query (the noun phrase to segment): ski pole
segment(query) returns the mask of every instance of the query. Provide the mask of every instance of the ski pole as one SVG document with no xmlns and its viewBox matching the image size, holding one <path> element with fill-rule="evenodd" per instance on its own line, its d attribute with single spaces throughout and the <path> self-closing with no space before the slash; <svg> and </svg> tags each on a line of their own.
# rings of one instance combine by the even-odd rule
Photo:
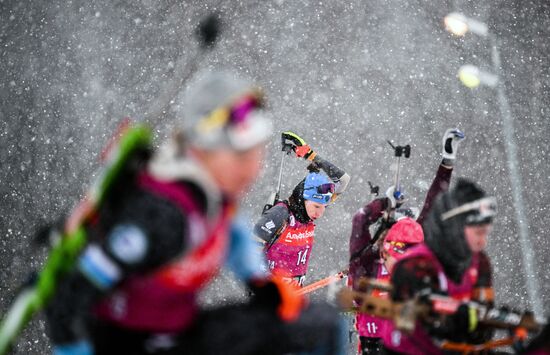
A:
<svg viewBox="0 0 550 355">
<path fill-rule="evenodd" d="M 280 164 L 277 188 L 276 192 L 271 194 L 268 201 L 264 206 L 263 211 L 262 209 L 262 214 L 266 212 L 278 202 L 279 202 L 280 196 L 284 166 L 285 156 L 290 154 L 292 150 L 291 146 L 286 145 L 283 137 L 282 148 L 282 154 Z"/>
<path fill-rule="evenodd" d="M 279 174 L 277 188 L 276 192 L 271 193 L 267 202 L 264 206 L 262 212 L 263 215 L 266 212 L 271 208 L 279 201 L 280 195 L 280 191 L 282 180 L 282 176 L 284 164 L 285 151 L 284 153 L 284 150 L 281 158 Z"/>
<path fill-rule="evenodd" d="M 188 80 L 199 68 L 199 64 L 203 62 L 204 57 L 208 54 L 209 50 L 214 47 L 220 31 L 220 20 L 216 14 L 210 14 L 201 21 L 195 33 L 199 43 L 199 47 L 193 59 L 189 62 L 186 56 L 179 59 L 175 65 L 176 70 L 172 76 L 173 79 L 163 86 L 164 90 L 151 105 L 151 107 L 144 116 L 146 122 L 150 122 L 152 127 L 156 127 L 160 121 L 168 111 L 172 100 L 179 92 L 183 86 Z"/>
<path fill-rule="evenodd" d="M 513 337 L 504 338 L 493 340 L 480 344 L 455 343 L 455 342 L 444 341 L 441 345 L 441 349 L 448 351 L 459 352 L 465 354 L 472 354 L 485 353 L 489 350 L 492 350 L 500 347 L 511 346 L 518 340 Z"/>
<path fill-rule="evenodd" d="M 394 180 L 394 184 L 395 188 L 394 195 L 395 198 L 399 198 L 401 194 L 400 181 L 400 167 L 401 155 L 408 159 L 410 156 L 411 149 L 410 145 L 402 146 L 395 146 L 388 140 L 388 144 L 393 148 L 394 154 L 397 158 L 397 167 L 395 176 Z M 390 212 L 390 206 L 388 206 L 388 219 Z M 395 196 L 396 193 L 399 193 L 399 196 Z"/>
<path fill-rule="evenodd" d="M 334 274 L 305 286 L 297 291 L 298 295 L 303 295 L 308 294 L 314 291 L 327 286 L 342 279 L 347 276 L 349 270 L 344 270 Z"/>
<path fill-rule="evenodd" d="M 398 155 L 397 162 L 397 166 L 395 178 L 394 180 L 395 184 L 394 186 L 395 186 L 396 191 L 400 191 L 399 181 L 400 165 L 400 161 L 401 157 L 399 156 Z"/>
<path fill-rule="evenodd" d="M 374 247 L 374 246 L 382 234 L 382 232 L 388 227 L 387 223 L 391 220 L 390 219 L 392 212 L 391 206 L 389 204 L 386 210 L 386 214 L 382 217 L 382 221 L 386 223 L 386 225 L 381 225 L 377 230 L 370 242 L 360 250 L 354 253 L 350 258 L 350 260 L 362 256 Z M 387 143 L 391 146 L 394 151 L 394 155 L 398 158 L 397 164 L 397 168 L 394 180 L 395 185 L 395 191 L 400 191 L 400 159 L 402 155 L 406 158 L 410 158 L 410 145 L 402 146 L 394 146 L 388 139 Z M 370 187 L 371 193 L 378 195 L 379 186 L 373 186 L 370 180 L 368 183 Z"/>
<path fill-rule="evenodd" d="M 281 158 L 279 173 L 277 188 L 276 194 L 275 197 L 275 201 L 279 199 L 280 195 L 280 191 L 282 182 L 283 169 L 284 167 L 285 155 L 287 155 L 287 153 L 283 150 Z"/>
<path fill-rule="evenodd" d="M 280 199 L 279 198 L 282 181 L 283 170 L 284 164 L 285 156 L 290 154 L 292 151 L 292 146 L 287 144 L 284 139 L 284 136 L 282 136 L 282 153 L 280 167 L 278 182 L 276 196 L 276 200 Z"/>
</svg>

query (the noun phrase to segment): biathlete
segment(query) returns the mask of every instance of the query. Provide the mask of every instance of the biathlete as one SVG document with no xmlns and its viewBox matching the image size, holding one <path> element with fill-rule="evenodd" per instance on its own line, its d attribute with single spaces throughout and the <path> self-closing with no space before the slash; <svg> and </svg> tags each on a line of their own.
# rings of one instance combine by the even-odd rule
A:
<svg viewBox="0 0 550 355">
<path fill-rule="evenodd" d="M 135 164 L 100 208 L 96 218 L 86 228 L 89 242 L 77 259 L 77 264 L 59 284 L 53 299 L 47 310 L 48 331 L 54 355 L 128 354 L 133 355 L 158 354 L 278 354 L 315 351 L 328 354 L 342 354 L 339 338 L 340 320 L 331 306 L 308 304 L 280 279 L 266 274 L 264 260 L 255 246 L 251 232 L 234 219 L 237 203 L 258 174 L 261 166 L 265 143 L 271 134 L 271 124 L 263 109 L 261 93 L 248 81 L 226 72 L 211 72 L 199 76 L 186 92 L 183 108 L 183 134 L 176 135 L 161 149 L 152 153 L 152 157 Z M 253 297 L 247 304 L 221 305 L 211 310 L 203 310 L 197 302 L 198 295 L 225 264 L 252 289 Z"/>
<path fill-rule="evenodd" d="M 360 278 L 373 278 L 383 281 L 389 281 L 391 270 L 396 261 L 400 259 L 406 250 L 416 244 L 423 242 L 424 237 L 421 225 L 429 211 L 436 196 L 448 189 L 458 146 L 465 136 L 459 129 L 448 129 L 443 136 L 442 147 L 442 155 L 443 159 L 428 191 L 422 210 L 418 218 L 413 209 L 401 207 L 405 200 L 404 195 L 392 185 L 386 192 L 386 197 L 379 198 L 372 201 L 359 210 L 354 216 L 350 241 L 350 265 L 348 282 L 354 290 L 361 291 L 359 284 Z M 379 354 L 382 350 L 382 337 L 389 327 L 390 321 L 366 314 L 358 313 L 356 317 L 356 326 L 359 337 L 359 352 L 363 354 Z M 386 292 L 375 290 L 376 296 L 388 297 Z"/>
<path fill-rule="evenodd" d="M 411 335 L 394 328 L 393 322 L 383 335 L 383 342 L 386 354 L 449 354 L 440 345 L 446 341 L 462 344 L 482 344 L 491 339 L 492 330 L 479 324 L 477 311 L 470 301 L 492 306 L 493 302 L 492 275 L 490 261 L 484 251 L 496 212 L 496 203 L 494 198 L 487 195 L 476 183 L 460 178 L 455 187 L 437 197 L 429 214 L 423 225 L 426 243 L 410 248 L 394 267 L 391 277 L 392 290 L 391 297 L 392 301 L 402 302 L 431 294 L 447 295 L 461 303 L 455 313 L 432 321 L 417 320 L 414 331 Z"/>
<path fill-rule="evenodd" d="M 310 171 L 304 179 L 296 185 L 289 199 L 277 203 L 260 217 L 254 228 L 254 233 L 264 244 L 263 248 L 270 270 L 276 270 L 286 277 L 287 281 L 303 286 L 307 271 L 315 236 L 315 221 L 322 217 L 327 206 L 346 190 L 351 177 L 344 171 L 330 162 L 322 158 L 307 145 L 303 139 L 293 132 L 283 132 L 283 144 L 288 144 L 295 153 L 297 157 L 305 159 L 311 163 L 308 168 Z"/>
</svg>

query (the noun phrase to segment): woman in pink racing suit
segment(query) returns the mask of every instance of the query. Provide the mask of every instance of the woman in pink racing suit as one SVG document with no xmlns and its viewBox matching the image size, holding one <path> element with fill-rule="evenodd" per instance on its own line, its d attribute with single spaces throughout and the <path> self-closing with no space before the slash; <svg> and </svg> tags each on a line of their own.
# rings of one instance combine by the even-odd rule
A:
<svg viewBox="0 0 550 355">
<path fill-rule="evenodd" d="M 402 216 L 414 217 L 412 210 L 400 207 L 405 199 L 396 199 L 395 189 L 392 185 L 386 193 L 386 197 L 379 198 L 372 201 L 359 210 L 354 216 L 350 244 L 350 262 L 348 283 L 357 291 L 362 291 L 359 286 L 359 279 L 363 277 L 368 278 L 375 278 L 383 281 L 389 280 L 390 274 L 388 270 L 384 265 L 384 256 L 380 247 L 393 224 Z M 464 135 L 459 129 L 448 129 L 443 136 L 442 149 L 443 159 L 427 194 L 423 208 L 416 222 L 421 225 L 428 213 L 436 196 L 448 189 L 458 146 Z M 356 327 L 359 335 L 360 345 L 360 354 L 378 354 L 381 350 L 381 341 L 387 321 L 374 317 L 362 314 L 358 314 L 356 318 Z M 389 214 L 393 214 L 393 218 L 389 218 Z"/>
<path fill-rule="evenodd" d="M 289 199 L 278 203 L 263 214 L 254 227 L 254 234 L 264 243 L 264 251 L 270 270 L 276 270 L 290 281 L 302 286 L 304 282 L 314 241 L 315 221 L 323 215 L 327 205 L 335 200 L 337 196 L 344 192 L 350 180 L 349 175 L 331 163 L 323 159 L 313 151 L 309 147 L 299 136 L 292 132 L 283 132 L 283 140 L 291 143 L 293 149 L 298 157 L 302 157 L 313 163 L 309 167 L 310 173 L 294 189 Z"/>
</svg>

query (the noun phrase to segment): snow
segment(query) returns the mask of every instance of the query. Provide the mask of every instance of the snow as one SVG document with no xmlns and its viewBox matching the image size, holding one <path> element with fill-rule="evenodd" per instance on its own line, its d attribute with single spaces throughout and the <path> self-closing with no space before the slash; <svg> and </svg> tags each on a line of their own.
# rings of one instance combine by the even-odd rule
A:
<svg viewBox="0 0 550 355">
<path fill-rule="evenodd" d="M 542 304 L 550 303 L 550 241 L 547 234 L 550 173 L 548 137 L 550 133 L 549 109 L 550 87 L 549 49 L 550 9 L 543 1 L 515 0 L 475 2 L 462 0 L 440 2 L 360 1 L 217 1 L 159 2 L 147 0 L 112 3 L 74 0 L 69 5 L 57 0 L 46 2 L 0 2 L 0 237 L 0 295 L 0 314 L 5 310 L 18 286 L 28 276 L 31 257 L 35 268 L 46 252 L 30 243 L 34 230 L 45 221 L 54 221 L 72 207 L 97 172 L 99 152 L 123 117 L 141 118 L 177 71 L 178 65 L 197 53 L 193 30 L 199 18 L 215 8 L 226 22 L 220 41 L 199 67 L 233 67 L 264 85 L 277 132 L 294 129 L 322 156 L 337 163 L 353 177 L 349 189 L 318 223 L 308 280 L 315 281 L 346 265 L 351 215 L 372 198 L 366 181 L 379 185 L 382 192 L 392 183 L 394 161 L 386 140 L 413 146 L 411 158 L 402 163 L 403 184 L 411 206 L 420 206 L 439 162 L 441 136 L 447 127 L 458 126 L 468 135 L 458 155 L 454 176 L 472 177 L 496 197 L 500 208 L 488 250 L 493 262 L 497 302 L 523 309 L 530 307 L 520 247 L 502 124 L 495 90 L 484 86 L 470 91 L 455 78 L 459 66 L 469 63 L 491 71 L 491 53 L 488 41 L 470 34 L 458 39 L 443 31 L 442 16 L 456 10 L 486 23 L 499 40 L 507 96 L 511 109 L 518 152 L 517 168 L 523 181 L 522 192 Z M 275 187 L 279 165 L 279 136 L 273 135 L 264 172 L 242 205 L 252 222 Z M 43 321 L 36 319 L 21 338 L 16 354 L 44 354 L 48 348 Z M 288 158 L 283 183 L 283 196 L 287 196 L 305 173 L 306 162 Z M 156 126 L 158 138 L 163 138 L 181 118 L 173 107 Z M 216 291 L 227 290 L 220 298 L 239 297 L 240 288 L 226 277 L 211 287 Z"/>
</svg>

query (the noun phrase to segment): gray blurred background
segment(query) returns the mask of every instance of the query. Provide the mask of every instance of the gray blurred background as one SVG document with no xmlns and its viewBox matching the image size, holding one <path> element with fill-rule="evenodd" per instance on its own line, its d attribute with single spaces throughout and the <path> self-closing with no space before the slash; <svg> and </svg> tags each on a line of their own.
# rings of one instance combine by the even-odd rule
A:
<svg viewBox="0 0 550 355">
<path fill-rule="evenodd" d="M 550 84 L 550 7 L 546 0 L 467 1 L 463 0 L 417 1 L 172 1 L 0 1 L 0 308 L 2 314 L 31 270 L 40 267 L 47 252 L 31 244 L 35 228 L 68 212 L 92 181 L 99 165 L 98 154 L 123 116 L 141 120 L 169 82 L 198 51 L 193 32 L 200 18 L 215 10 L 225 23 L 217 46 L 198 64 L 199 68 L 230 67 L 256 80 L 265 88 L 277 131 L 269 145 L 264 172 L 242 206 L 252 224 L 276 184 L 280 157 L 278 132 L 291 129 L 300 134 L 319 154 L 346 170 L 353 177 L 348 192 L 319 220 L 308 278 L 310 282 L 345 267 L 352 214 L 372 198 L 366 181 L 379 185 L 382 193 L 392 182 L 396 162 L 385 140 L 412 145 L 412 157 L 403 163 L 403 184 L 411 206 L 421 206 L 426 191 L 440 161 L 441 136 L 447 127 L 459 127 L 468 135 L 460 150 L 453 177 L 462 176 L 474 179 L 498 199 L 499 212 L 487 251 L 492 259 L 498 302 L 522 309 L 533 307 L 529 302 L 506 154 L 502 122 L 495 89 L 482 86 L 472 90 L 462 86 L 455 75 L 462 64 L 470 63 L 491 71 L 491 49 L 488 40 L 470 33 L 459 39 L 444 31 L 442 17 L 456 10 L 485 23 L 499 40 L 506 94 L 510 105 L 518 148 L 517 168 L 523 182 L 521 188 L 540 302 L 547 305 L 550 300 L 550 242 L 547 236 L 549 167 L 548 155 Z M 39 316 L 23 334 L 16 349 L 17 354 L 43 354 L 49 349 L 43 322 Z M 288 157 L 283 183 L 283 196 L 287 196 L 305 173 L 306 162 Z M 173 105 L 155 127 L 159 142 L 178 121 L 177 105 Z M 227 281 L 215 283 L 213 304 L 235 287 Z"/>
</svg>

